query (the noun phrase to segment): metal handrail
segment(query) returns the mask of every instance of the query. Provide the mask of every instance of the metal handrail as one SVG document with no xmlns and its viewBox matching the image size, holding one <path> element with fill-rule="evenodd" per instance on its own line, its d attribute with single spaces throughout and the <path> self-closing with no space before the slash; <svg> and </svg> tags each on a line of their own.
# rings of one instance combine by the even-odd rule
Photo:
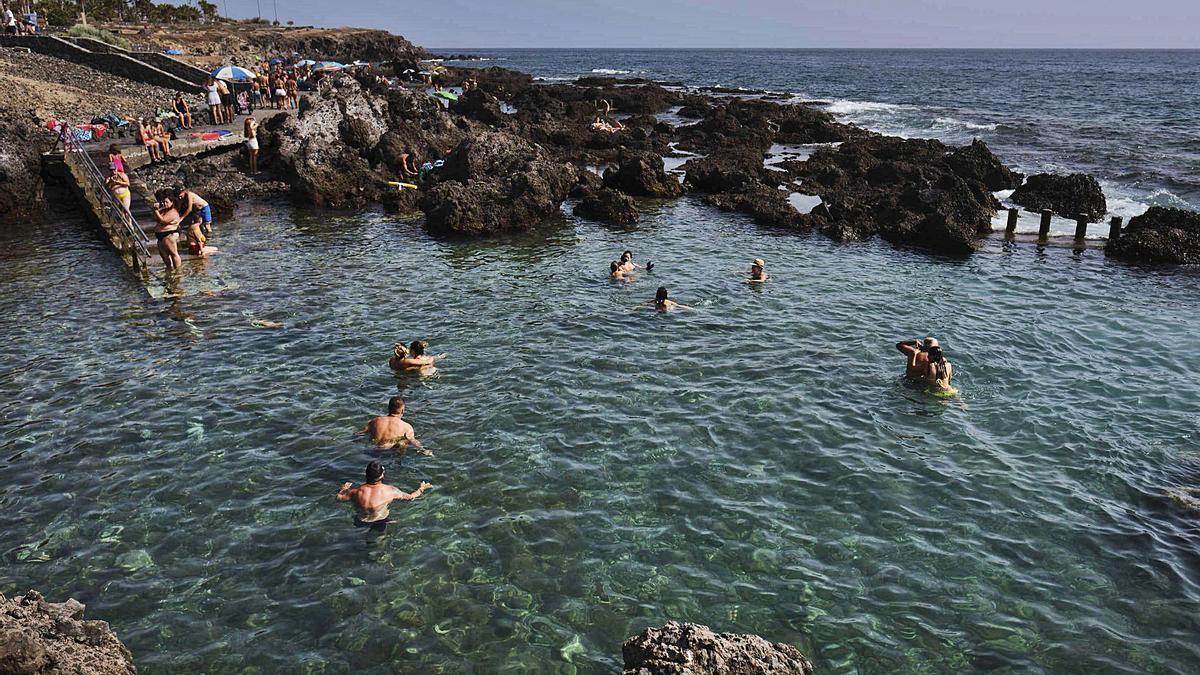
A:
<svg viewBox="0 0 1200 675">
<path fill-rule="evenodd" d="M 140 253 L 142 259 L 139 263 L 150 260 L 149 238 L 132 214 L 112 195 L 106 184 L 106 179 L 80 141 L 75 137 L 73 125 L 65 124 L 60 133 L 64 148 L 64 161 L 71 157 L 75 158 L 77 164 L 90 182 L 102 206 L 106 210 L 113 221 L 122 227 L 137 250 L 135 256 Z"/>
</svg>

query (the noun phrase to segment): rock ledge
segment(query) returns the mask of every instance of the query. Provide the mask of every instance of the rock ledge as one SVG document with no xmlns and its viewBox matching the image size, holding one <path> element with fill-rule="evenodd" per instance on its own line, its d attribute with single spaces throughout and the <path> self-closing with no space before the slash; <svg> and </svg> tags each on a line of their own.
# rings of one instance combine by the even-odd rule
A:
<svg viewBox="0 0 1200 675">
<path fill-rule="evenodd" d="M 20 598 L 7 599 L 0 594 L 0 672 L 9 675 L 39 675 L 53 673 L 85 673 L 89 675 L 136 675 L 130 653 L 104 621 L 83 620 L 84 605 L 73 599 L 60 603 L 47 602 L 39 592 L 30 591 Z"/>
<path fill-rule="evenodd" d="M 660 628 L 650 628 L 623 643 L 624 675 L 810 675 L 814 672 L 811 663 L 794 647 L 780 643 L 772 643 L 758 636 L 727 633 L 716 634 L 706 626 L 688 623 L 670 622 Z"/>
</svg>

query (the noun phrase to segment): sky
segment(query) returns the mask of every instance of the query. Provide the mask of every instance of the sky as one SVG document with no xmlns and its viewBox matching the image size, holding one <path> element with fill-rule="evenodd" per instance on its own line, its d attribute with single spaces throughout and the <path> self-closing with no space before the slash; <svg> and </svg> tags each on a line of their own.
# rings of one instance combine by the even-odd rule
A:
<svg viewBox="0 0 1200 675">
<path fill-rule="evenodd" d="M 227 16 L 242 18 L 260 15 L 302 25 L 384 28 L 428 48 L 552 47 L 675 48 L 683 47 L 864 48 L 1200 48 L 1200 0 L 801 0 L 522 0 L 435 0 L 427 2 L 336 0 L 214 0 Z"/>
</svg>

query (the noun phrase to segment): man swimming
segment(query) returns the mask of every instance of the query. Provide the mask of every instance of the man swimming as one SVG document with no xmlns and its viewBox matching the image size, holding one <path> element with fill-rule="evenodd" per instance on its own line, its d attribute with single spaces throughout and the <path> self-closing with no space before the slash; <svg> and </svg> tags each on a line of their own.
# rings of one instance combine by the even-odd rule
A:
<svg viewBox="0 0 1200 675">
<path fill-rule="evenodd" d="M 383 465 L 377 461 L 372 461 L 367 465 L 365 473 L 365 483 L 355 488 L 351 482 L 343 483 L 336 496 L 338 501 L 353 501 L 356 511 L 354 522 L 355 527 L 366 528 L 372 531 L 382 532 L 389 521 L 389 504 L 394 500 L 411 501 L 416 499 L 433 486 L 427 482 L 421 482 L 414 492 L 406 493 L 394 487 L 382 483 L 385 471 Z"/>
<path fill-rule="evenodd" d="M 764 260 L 760 258 L 756 258 L 752 262 L 750 270 L 750 282 L 765 282 L 769 277 L 764 270 L 765 264 Z"/>
<path fill-rule="evenodd" d="M 912 380 L 920 380 L 924 378 L 929 360 L 928 350 L 940 345 L 934 337 L 928 337 L 923 340 L 909 340 L 897 343 L 896 348 L 907 356 L 905 378 Z"/>
<path fill-rule="evenodd" d="M 411 425 L 402 419 L 405 409 L 405 403 L 401 397 L 392 397 L 389 401 L 389 414 L 385 416 L 377 416 L 367 423 L 359 433 L 368 434 L 372 443 L 380 448 L 406 450 L 409 445 L 413 446 L 418 454 L 424 456 L 431 456 L 432 452 L 425 448 L 415 437 L 415 431 Z"/>
</svg>

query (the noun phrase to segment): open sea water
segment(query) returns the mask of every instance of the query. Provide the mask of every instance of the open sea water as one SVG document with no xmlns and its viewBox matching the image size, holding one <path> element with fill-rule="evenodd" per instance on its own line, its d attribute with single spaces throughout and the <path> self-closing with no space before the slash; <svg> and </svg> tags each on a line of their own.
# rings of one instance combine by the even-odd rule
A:
<svg viewBox="0 0 1200 675">
<path fill-rule="evenodd" d="M 1185 270 L 1143 269 L 1107 261 L 1101 252 L 991 243 L 970 258 L 944 258 L 870 242 L 853 245 L 772 230 L 688 199 L 642 202 L 642 224 L 618 230 L 566 215 L 532 234 L 469 242 L 432 239 L 416 221 L 379 214 L 316 213 L 273 202 L 249 202 L 217 227 L 221 254 L 188 270 L 188 285 L 207 292 L 154 301 L 83 221 L 68 217 L 0 232 L 0 593 L 37 588 L 55 600 L 73 595 L 114 626 L 145 673 L 608 673 L 619 669 L 622 639 L 673 618 L 794 644 L 824 672 L 1193 673 L 1200 662 L 1200 516 L 1173 505 L 1167 491 L 1200 484 L 1200 276 Z M 390 482 L 408 490 L 427 479 L 436 487 L 417 502 L 395 505 L 389 533 L 376 537 L 351 528 L 351 511 L 333 493 L 377 456 L 354 433 L 394 395 L 404 395 L 417 434 L 436 454 L 433 458 L 384 456 Z M 896 340 L 940 336 L 956 369 L 960 398 L 937 399 L 903 385 Z M 449 355 L 434 376 L 396 375 L 385 365 L 393 342 L 418 338 Z M 607 281 L 607 265 L 626 247 L 656 268 L 628 285 Z M 1147 164 L 1179 181 L 1173 194 L 1195 201 L 1195 174 L 1170 161 Z M 644 306 L 661 284 L 695 310 L 659 315 Z M 749 259 L 762 256 L 773 279 L 760 288 L 744 282 Z M 585 66 L 634 69 L 637 63 L 591 61 Z"/>
</svg>

